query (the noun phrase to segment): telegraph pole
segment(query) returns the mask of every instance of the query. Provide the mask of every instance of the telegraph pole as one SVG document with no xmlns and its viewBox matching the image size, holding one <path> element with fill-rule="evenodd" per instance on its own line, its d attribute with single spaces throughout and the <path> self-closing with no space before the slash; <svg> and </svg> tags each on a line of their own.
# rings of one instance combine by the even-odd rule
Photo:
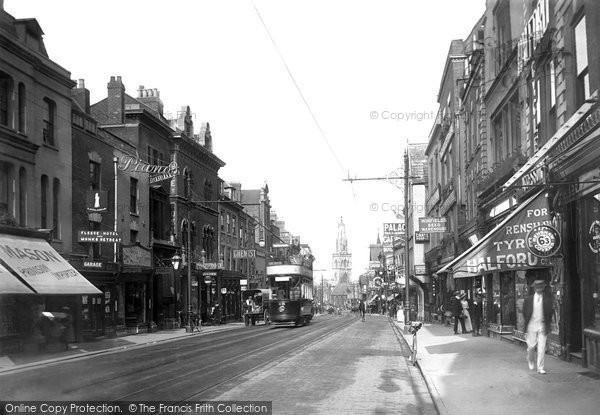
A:
<svg viewBox="0 0 600 415">
<path fill-rule="evenodd" d="M 419 176 L 410 176 L 409 165 L 408 147 L 406 147 L 404 155 L 404 176 L 384 177 L 352 178 L 344 179 L 342 180 L 351 182 L 356 181 L 377 181 L 384 180 L 389 181 L 390 178 L 397 179 L 404 179 L 404 207 L 403 211 L 405 219 L 405 241 L 404 245 L 405 255 L 405 294 L 404 317 L 405 331 L 407 330 L 408 324 L 410 307 L 409 306 L 409 274 L 410 270 L 408 249 L 409 237 L 408 215 L 409 211 L 408 207 L 409 201 L 409 179 L 415 178 L 419 178 Z"/>
<path fill-rule="evenodd" d="M 405 304 L 405 319 L 404 317 L 405 331 L 409 323 L 409 287 L 410 283 L 409 274 L 410 271 L 408 245 L 409 241 L 409 226 L 408 222 L 409 218 L 409 211 L 408 207 L 409 201 L 409 164 L 408 149 L 406 149 L 404 156 L 404 206 L 405 228 Z"/>
</svg>

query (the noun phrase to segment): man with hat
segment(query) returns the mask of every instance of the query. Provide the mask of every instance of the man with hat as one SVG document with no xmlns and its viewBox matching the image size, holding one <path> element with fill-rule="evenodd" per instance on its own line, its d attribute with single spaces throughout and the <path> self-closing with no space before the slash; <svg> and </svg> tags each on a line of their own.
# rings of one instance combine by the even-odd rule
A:
<svg viewBox="0 0 600 415">
<path fill-rule="evenodd" d="M 523 309 L 523 314 L 525 322 L 527 349 L 527 357 L 529 369 L 531 370 L 535 369 L 534 350 L 537 344 L 537 372 L 541 374 L 545 374 L 544 363 L 547 336 L 550 331 L 550 326 L 553 313 L 553 302 L 550 293 L 546 292 L 546 282 L 543 280 L 535 280 L 532 285 L 534 289 L 535 293 L 524 300 Z"/>
<path fill-rule="evenodd" d="M 462 311 L 463 309 L 461 301 L 461 293 L 458 291 L 454 291 L 453 296 L 450 301 L 450 310 L 454 318 L 454 334 L 458 334 L 458 324 L 460 320 L 462 334 L 466 333 L 465 321 L 462 317 Z"/>
</svg>

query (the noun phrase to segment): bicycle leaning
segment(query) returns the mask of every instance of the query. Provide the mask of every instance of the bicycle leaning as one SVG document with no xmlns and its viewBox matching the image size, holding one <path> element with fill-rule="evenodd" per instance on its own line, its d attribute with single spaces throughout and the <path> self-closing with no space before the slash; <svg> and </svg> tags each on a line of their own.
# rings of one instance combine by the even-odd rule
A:
<svg viewBox="0 0 600 415">
<path fill-rule="evenodd" d="M 415 321 L 415 322 L 410 322 L 409 333 L 413 335 L 411 352 L 411 356 L 410 359 L 413 366 L 416 365 L 417 357 L 417 333 L 419 330 L 424 325 L 422 324 L 424 323 Z"/>
</svg>

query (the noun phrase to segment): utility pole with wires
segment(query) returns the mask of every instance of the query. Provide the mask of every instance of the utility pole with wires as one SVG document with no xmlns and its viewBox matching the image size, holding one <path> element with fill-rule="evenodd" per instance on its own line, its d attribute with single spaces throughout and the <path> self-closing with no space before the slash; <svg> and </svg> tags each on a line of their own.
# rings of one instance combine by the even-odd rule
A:
<svg viewBox="0 0 600 415">
<path fill-rule="evenodd" d="M 355 181 L 386 181 L 404 191 L 404 205 L 403 212 L 405 220 L 404 244 L 405 258 L 404 264 L 405 294 L 404 316 L 405 332 L 409 326 L 410 307 L 409 304 L 409 291 L 410 279 L 409 274 L 410 270 L 408 249 L 409 235 L 408 216 L 409 212 L 408 208 L 409 202 L 409 193 L 410 179 L 417 179 L 421 176 L 410 176 L 410 165 L 409 161 L 408 148 L 405 149 L 404 156 L 404 172 L 402 176 L 367 177 L 359 178 L 352 178 L 342 179 L 342 181 L 354 182 Z M 404 180 L 403 189 L 390 181 L 390 179 Z M 398 169 L 393 172 L 397 172 L 400 169 Z"/>
</svg>

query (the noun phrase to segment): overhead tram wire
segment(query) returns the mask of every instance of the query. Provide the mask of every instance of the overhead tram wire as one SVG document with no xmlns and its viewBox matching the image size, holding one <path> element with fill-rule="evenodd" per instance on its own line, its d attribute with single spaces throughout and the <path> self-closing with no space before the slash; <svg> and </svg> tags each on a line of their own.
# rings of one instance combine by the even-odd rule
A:
<svg viewBox="0 0 600 415">
<path fill-rule="evenodd" d="M 337 163 L 337 164 L 344 175 L 346 171 L 328 139 L 327 138 L 320 124 L 305 97 L 300 87 L 292 73 L 271 33 L 264 20 L 260 12 L 256 6 L 253 0 L 251 0 L 252 5 L 261 23 L 273 45 L 279 57 L 304 104 L 319 132 Z M 356 200 L 356 196 L 352 185 L 353 196 Z"/>
</svg>

